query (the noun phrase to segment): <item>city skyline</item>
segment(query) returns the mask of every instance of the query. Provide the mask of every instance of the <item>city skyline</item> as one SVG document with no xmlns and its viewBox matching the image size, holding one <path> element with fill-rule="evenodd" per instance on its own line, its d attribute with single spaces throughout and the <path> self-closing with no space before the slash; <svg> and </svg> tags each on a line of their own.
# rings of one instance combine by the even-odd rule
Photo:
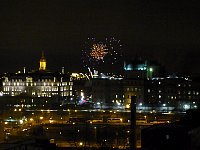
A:
<svg viewBox="0 0 200 150">
<path fill-rule="evenodd" d="M 198 61 L 200 52 L 199 35 L 199 23 L 198 10 L 194 1 L 190 3 L 183 1 L 179 3 L 175 1 L 160 2 L 134 1 L 106 1 L 88 0 L 83 2 L 79 0 L 71 1 L 22 1 L 0 1 L 1 12 L 0 17 L 1 17 L 0 30 L 1 34 L 0 39 L 0 48 L 1 52 L 0 67 L 0 72 L 15 72 L 24 68 L 37 70 L 42 51 L 44 51 L 47 61 L 47 68 L 54 70 L 60 70 L 63 66 L 67 70 L 78 71 L 82 69 L 81 53 L 84 43 L 88 37 L 94 37 L 100 39 L 108 37 L 114 37 L 120 40 L 123 46 L 123 52 L 127 59 L 133 58 L 137 55 L 149 59 L 155 60 L 164 65 L 169 72 L 184 72 L 199 73 Z"/>
</svg>

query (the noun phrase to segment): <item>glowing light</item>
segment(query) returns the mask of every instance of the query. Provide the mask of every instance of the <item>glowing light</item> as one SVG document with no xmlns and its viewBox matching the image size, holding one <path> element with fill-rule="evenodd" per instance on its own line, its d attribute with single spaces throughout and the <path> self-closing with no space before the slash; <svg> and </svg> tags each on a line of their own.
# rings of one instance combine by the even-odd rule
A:
<svg viewBox="0 0 200 150">
<path fill-rule="evenodd" d="M 186 104 L 182 107 L 184 107 L 184 109 L 189 109 L 190 107 L 190 105 Z"/>
<path fill-rule="evenodd" d="M 129 109 L 130 108 L 130 104 L 126 104 L 126 108 Z"/>
<path fill-rule="evenodd" d="M 23 124 L 23 120 L 19 120 L 19 123 L 22 124 Z"/>
<path fill-rule="evenodd" d="M 91 49 L 90 56 L 91 56 L 96 59 L 101 60 L 99 59 L 103 60 L 104 56 L 108 53 L 106 47 L 106 45 L 97 43 L 98 44 L 93 44 L 92 48 Z"/>
</svg>

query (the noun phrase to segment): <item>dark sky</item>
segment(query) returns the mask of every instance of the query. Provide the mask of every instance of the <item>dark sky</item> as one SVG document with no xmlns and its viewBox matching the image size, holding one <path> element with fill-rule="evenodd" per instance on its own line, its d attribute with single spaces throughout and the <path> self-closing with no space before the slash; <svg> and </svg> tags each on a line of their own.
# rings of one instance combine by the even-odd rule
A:
<svg viewBox="0 0 200 150">
<path fill-rule="evenodd" d="M 171 72 L 187 72 L 200 73 L 199 61 L 200 57 L 200 11 L 198 3 L 195 1 L 179 2 L 175 0 L 162 1 L 154 0 L 75 0 L 0 0 L 0 50 L 1 54 L 0 65 L 0 73 L 7 72 L 13 72 L 21 69 L 25 66 L 29 70 L 38 68 L 41 52 L 44 51 L 47 59 L 47 67 L 50 69 L 58 69 L 63 66 L 67 69 L 75 71 L 82 69 L 81 56 L 81 52 L 84 43 L 88 37 L 95 37 L 102 40 L 106 37 L 114 37 L 120 40 L 123 46 L 123 52 L 128 59 L 137 55 L 150 59 L 156 60 L 160 63 L 166 66 L 167 70 Z"/>
</svg>

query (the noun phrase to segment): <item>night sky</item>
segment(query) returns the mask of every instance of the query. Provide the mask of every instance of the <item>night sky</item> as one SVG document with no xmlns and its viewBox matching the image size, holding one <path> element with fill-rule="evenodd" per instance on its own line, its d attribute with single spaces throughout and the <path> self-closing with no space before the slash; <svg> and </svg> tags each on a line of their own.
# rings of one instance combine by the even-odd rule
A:
<svg viewBox="0 0 200 150">
<path fill-rule="evenodd" d="M 102 40 L 106 37 L 114 37 L 120 40 L 123 46 L 123 52 L 127 59 L 133 58 L 137 55 L 144 58 L 156 60 L 160 63 L 164 65 L 169 72 L 183 72 L 200 73 L 199 62 L 200 58 L 200 11 L 199 6 L 196 1 L 183 1 L 169 0 L 167 1 L 145 0 L 90 0 L 5 0 L 0 0 L 0 50 L 1 54 L 0 63 L 0 73 L 7 72 L 13 72 L 21 70 L 25 67 L 29 70 L 38 69 L 41 52 L 44 51 L 47 61 L 47 65 L 48 69 L 57 70 L 63 66 L 70 71 L 77 71 L 82 70 L 81 53 L 84 43 L 88 37 L 95 37 Z"/>
</svg>

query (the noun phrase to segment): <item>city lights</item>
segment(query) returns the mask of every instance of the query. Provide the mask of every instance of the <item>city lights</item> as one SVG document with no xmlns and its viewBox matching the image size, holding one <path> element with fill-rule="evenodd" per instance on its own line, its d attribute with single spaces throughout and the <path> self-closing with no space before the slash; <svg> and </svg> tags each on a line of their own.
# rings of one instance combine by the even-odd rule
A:
<svg viewBox="0 0 200 150">
<path fill-rule="evenodd" d="M 198 123 L 200 114 L 200 69 L 199 65 L 200 55 L 200 32 L 199 5 L 194 1 L 126 1 L 106 0 L 52 1 L 0 0 L 0 16 L 1 20 L 0 27 L 0 48 L 1 52 L 0 67 L 0 149 L 51 149 L 108 150 L 147 150 L 200 149 L 200 124 Z"/>
</svg>

